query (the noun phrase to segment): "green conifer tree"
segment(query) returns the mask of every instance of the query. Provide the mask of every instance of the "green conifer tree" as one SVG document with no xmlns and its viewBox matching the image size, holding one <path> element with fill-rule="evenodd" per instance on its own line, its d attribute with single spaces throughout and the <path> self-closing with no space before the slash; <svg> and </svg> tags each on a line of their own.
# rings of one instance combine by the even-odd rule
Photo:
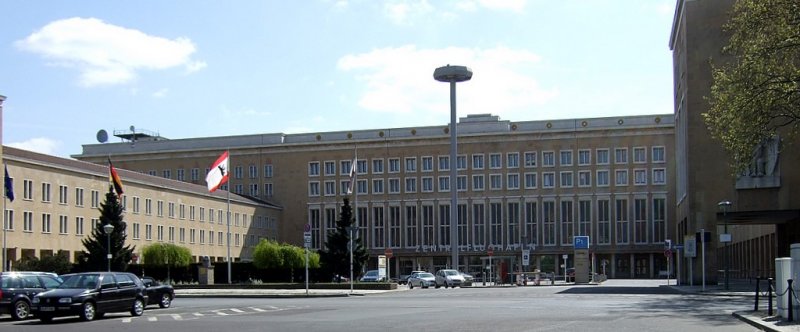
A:
<svg viewBox="0 0 800 332">
<path fill-rule="evenodd" d="M 132 257 L 135 247 L 125 244 L 127 236 L 126 229 L 126 224 L 123 220 L 123 214 L 124 210 L 111 186 L 104 200 L 99 209 L 100 213 L 100 221 L 92 230 L 90 237 L 83 239 L 82 242 L 86 250 L 82 252 L 82 258 L 78 263 L 80 270 L 87 271 L 106 271 L 108 264 L 107 255 L 109 252 L 108 248 L 109 236 L 105 232 L 103 227 L 108 224 L 112 225 L 114 228 L 110 235 L 110 252 L 112 255 L 110 266 L 112 271 L 125 271 Z"/>
<path fill-rule="evenodd" d="M 355 225 L 355 220 L 348 198 L 344 198 L 340 214 L 340 218 L 336 221 L 336 230 L 328 234 L 325 244 L 325 250 L 320 250 L 320 262 L 323 268 L 334 276 L 337 275 L 345 277 L 349 277 L 350 273 L 350 253 L 349 249 L 350 241 L 350 235 L 347 228 Z M 366 265 L 369 256 L 365 248 L 363 247 L 361 239 L 357 237 L 353 239 L 353 265 L 354 277 L 361 274 L 362 267 Z"/>
</svg>

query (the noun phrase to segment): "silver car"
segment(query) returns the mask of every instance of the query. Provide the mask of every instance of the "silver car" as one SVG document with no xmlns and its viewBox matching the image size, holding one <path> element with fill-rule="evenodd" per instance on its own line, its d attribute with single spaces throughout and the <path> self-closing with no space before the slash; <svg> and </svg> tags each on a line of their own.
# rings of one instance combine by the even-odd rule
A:
<svg viewBox="0 0 800 332">
<path fill-rule="evenodd" d="M 411 275 L 408 280 L 409 288 L 412 289 L 415 287 L 427 288 L 431 286 L 436 286 L 435 277 L 433 274 L 426 272 L 419 272 Z"/>
<path fill-rule="evenodd" d="M 445 269 L 437 271 L 435 278 L 435 287 L 438 288 L 442 286 L 446 287 L 460 287 L 464 284 L 465 280 L 463 275 L 459 271 L 452 269 Z"/>
</svg>

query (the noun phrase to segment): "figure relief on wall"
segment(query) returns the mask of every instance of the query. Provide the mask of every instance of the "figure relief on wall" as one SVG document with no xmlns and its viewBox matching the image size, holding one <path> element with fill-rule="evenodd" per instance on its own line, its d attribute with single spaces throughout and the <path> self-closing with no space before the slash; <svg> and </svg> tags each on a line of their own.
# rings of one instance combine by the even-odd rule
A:
<svg viewBox="0 0 800 332">
<path fill-rule="evenodd" d="M 776 174 L 778 162 L 780 138 L 776 135 L 763 141 L 755 147 L 753 153 L 749 169 L 745 175 L 752 177 L 757 177 L 772 176 Z"/>
</svg>

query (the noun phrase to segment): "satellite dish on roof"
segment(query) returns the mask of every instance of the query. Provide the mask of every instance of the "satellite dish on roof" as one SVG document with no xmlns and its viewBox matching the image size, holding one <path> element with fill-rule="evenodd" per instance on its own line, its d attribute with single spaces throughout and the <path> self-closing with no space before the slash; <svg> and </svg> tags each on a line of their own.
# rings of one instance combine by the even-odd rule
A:
<svg viewBox="0 0 800 332">
<path fill-rule="evenodd" d="M 96 138 L 99 143 L 106 143 L 108 140 L 108 133 L 104 130 L 102 129 L 98 131 L 96 135 Z"/>
</svg>

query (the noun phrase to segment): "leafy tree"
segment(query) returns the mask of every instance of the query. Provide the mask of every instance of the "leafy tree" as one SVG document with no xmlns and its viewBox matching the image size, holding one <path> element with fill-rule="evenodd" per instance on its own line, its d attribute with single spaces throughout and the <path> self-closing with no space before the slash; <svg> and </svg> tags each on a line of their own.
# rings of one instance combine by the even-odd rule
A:
<svg viewBox="0 0 800 332">
<path fill-rule="evenodd" d="M 326 270 L 335 275 L 348 276 L 350 271 L 350 235 L 347 228 L 355 225 L 352 209 L 349 203 L 349 198 L 344 198 L 340 214 L 340 218 L 336 221 L 336 230 L 328 234 L 327 240 L 325 244 L 326 249 L 320 251 L 320 263 Z M 366 250 L 363 246 L 360 238 L 354 238 L 352 242 L 353 244 L 353 271 L 358 274 L 366 263 L 369 256 Z"/>
<path fill-rule="evenodd" d="M 747 168 L 754 148 L 759 144 L 777 133 L 786 134 L 785 142 L 790 142 L 800 129 L 800 54 L 800 2 L 793 0 L 739 0 L 734 6 L 731 19 L 723 28 L 732 35 L 729 42 L 722 52 L 731 57 L 723 62 L 714 64 L 709 111 L 703 115 L 712 135 L 720 140 L 733 159 L 735 171 L 740 172 Z"/>
<path fill-rule="evenodd" d="M 305 252 L 303 248 L 287 244 L 279 244 L 274 241 L 262 239 L 254 250 L 253 257 L 253 262 L 256 267 L 261 268 L 290 269 L 290 281 L 293 282 L 293 275 L 294 269 L 305 268 Z M 319 254 L 315 252 L 309 252 L 309 268 L 318 268 L 320 264 Z"/>
<path fill-rule="evenodd" d="M 145 265 L 158 265 L 167 267 L 167 279 L 170 280 L 170 268 L 187 266 L 192 263 L 192 255 L 190 249 L 172 244 L 166 243 L 160 243 L 147 246 L 142 249 L 142 258 Z"/>
<path fill-rule="evenodd" d="M 23 258 L 14 264 L 17 270 L 24 271 L 33 271 L 52 272 L 58 274 L 65 274 L 71 272 L 72 268 L 72 265 L 69 260 L 61 250 L 55 255 L 45 256 L 40 259 L 35 257 Z"/>
<path fill-rule="evenodd" d="M 87 251 L 82 251 L 82 256 L 78 263 L 81 270 L 88 270 L 103 271 L 107 270 L 108 238 L 102 226 L 109 224 L 115 227 L 110 235 L 110 252 L 112 255 L 110 266 L 112 271 L 125 271 L 131 259 L 135 247 L 129 245 L 125 247 L 126 237 L 126 224 L 123 220 L 123 208 L 119 202 L 118 198 L 111 187 L 110 187 L 100 208 L 100 221 L 93 229 L 90 237 L 83 239 L 82 242 Z"/>
<path fill-rule="evenodd" d="M 263 239 L 255 246 L 253 254 L 253 264 L 258 268 L 265 269 L 282 267 L 283 263 L 283 259 L 280 251 L 280 247 L 278 243 L 271 240 Z"/>
</svg>

